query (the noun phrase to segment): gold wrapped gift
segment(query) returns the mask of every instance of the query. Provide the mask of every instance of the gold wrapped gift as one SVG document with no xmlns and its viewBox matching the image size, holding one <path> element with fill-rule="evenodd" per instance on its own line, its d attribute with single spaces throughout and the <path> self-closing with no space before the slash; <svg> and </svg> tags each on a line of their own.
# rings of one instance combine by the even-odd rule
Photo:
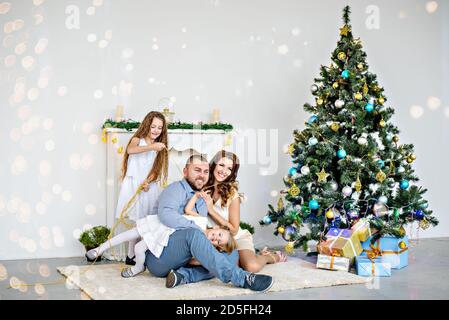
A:
<svg viewBox="0 0 449 320">
<path fill-rule="evenodd" d="M 361 254 L 363 250 L 359 239 L 356 233 L 351 230 L 331 228 L 326 236 L 327 240 L 321 242 L 318 246 L 318 251 L 323 254 L 331 256 L 334 255 L 342 257 L 346 257 L 353 261 L 353 258 Z"/>
<path fill-rule="evenodd" d="M 345 257 L 328 256 L 328 255 L 319 254 L 318 256 L 317 265 L 316 263 L 317 268 L 332 270 L 343 271 L 349 271 L 350 263 L 350 259 Z"/>
<path fill-rule="evenodd" d="M 368 238 L 372 236 L 376 231 L 375 229 L 371 229 L 368 221 L 361 219 L 355 224 L 351 227 L 351 229 L 358 237 L 361 242 L 368 240 Z"/>
</svg>

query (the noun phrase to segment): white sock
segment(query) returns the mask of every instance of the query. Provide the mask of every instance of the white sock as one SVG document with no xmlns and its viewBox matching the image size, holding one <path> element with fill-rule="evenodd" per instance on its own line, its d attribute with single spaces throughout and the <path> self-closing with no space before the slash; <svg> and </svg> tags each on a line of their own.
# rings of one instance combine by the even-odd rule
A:
<svg viewBox="0 0 449 320">
<path fill-rule="evenodd" d="M 145 268 L 145 253 L 148 248 L 146 244 L 143 240 L 140 240 L 135 246 L 135 250 L 136 262 L 135 266 L 131 267 L 131 271 L 135 274 L 142 272 Z"/>
<path fill-rule="evenodd" d="M 135 250 L 134 250 L 136 243 L 138 239 L 133 239 L 129 241 L 128 242 L 128 251 L 127 255 L 129 258 L 133 258 L 135 255 Z"/>
<path fill-rule="evenodd" d="M 133 228 L 129 230 L 119 234 L 108 240 L 101 245 L 97 248 L 96 249 L 100 256 L 101 255 L 107 250 L 112 247 L 127 241 L 137 240 L 140 236 L 137 230 L 137 228 Z"/>
</svg>

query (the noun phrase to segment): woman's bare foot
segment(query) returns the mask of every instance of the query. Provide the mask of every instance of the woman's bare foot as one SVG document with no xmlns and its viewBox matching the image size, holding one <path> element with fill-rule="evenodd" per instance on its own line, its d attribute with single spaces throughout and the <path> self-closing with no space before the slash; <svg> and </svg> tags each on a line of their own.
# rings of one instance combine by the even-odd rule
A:
<svg viewBox="0 0 449 320">
<path fill-rule="evenodd" d="M 286 262 L 287 261 L 287 257 L 283 252 L 279 251 L 273 252 L 269 251 L 267 247 L 266 247 L 261 251 L 261 255 L 265 256 L 269 256 L 272 260 L 271 264 L 282 262 Z"/>
</svg>

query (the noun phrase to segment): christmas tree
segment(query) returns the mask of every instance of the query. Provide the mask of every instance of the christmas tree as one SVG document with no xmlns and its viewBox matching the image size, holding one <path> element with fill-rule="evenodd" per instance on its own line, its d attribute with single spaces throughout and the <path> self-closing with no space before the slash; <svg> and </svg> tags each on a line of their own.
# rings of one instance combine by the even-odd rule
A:
<svg viewBox="0 0 449 320">
<path fill-rule="evenodd" d="M 282 192 L 276 209 L 270 204 L 268 214 L 259 222 L 263 225 L 277 224 L 274 234 L 281 235 L 289 243 L 285 249 L 301 247 L 307 250 L 307 241 L 312 240 L 321 240 L 330 227 L 349 228 L 360 218 L 368 219 L 371 227 L 377 229 L 376 238 L 387 234 L 400 237 L 405 235 L 404 225 L 417 221 L 422 229 L 438 224 L 438 220 L 433 216 L 423 195 L 427 190 L 416 185 L 418 179 L 411 166 L 416 157 L 411 144 L 399 144 L 399 129 L 389 121 L 395 111 L 386 105 L 387 99 L 374 74 L 370 72 L 360 39 L 353 37 L 350 21 L 350 9 L 347 5 L 343 11 L 344 24 L 340 30 L 340 39 L 331 57 L 332 61 L 329 67 L 321 66 L 320 77 L 316 78 L 311 88 L 316 103 L 304 105 L 304 110 L 312 114 L 302 131 L 294 130 L 294 142 L 290 144 L 288 152 L 291 156 L 293 164 L 284 180 L 286 188 Z"/>
</svg>

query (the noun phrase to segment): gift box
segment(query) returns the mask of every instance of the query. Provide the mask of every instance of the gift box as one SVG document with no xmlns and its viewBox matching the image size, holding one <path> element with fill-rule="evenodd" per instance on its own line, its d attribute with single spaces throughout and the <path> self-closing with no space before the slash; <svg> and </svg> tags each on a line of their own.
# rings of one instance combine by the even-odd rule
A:
<svg viewBox="0 0 449 320">
<path fill-rule="evenodd" d="M 374 243 L 371 243 L 372 237 L 362 243 L 363 252 L 361 256 L 376 257 L 374 258 L 381 257 L 382 262 L 391 263 L 391 268 L 396 269 L 400 269 L 406 267 L 408 264 L 408 255 L 409 241 L 407 236 L 400 238 L 395 237 L 391 236 L 383 236 Z"/>
<path fill-rule="evenodd" d="M 317 268 L 332 270 L 343 271 L 349 271 L 350 263 L 350 259 L 345 257 L 327 256 L 329 255 L 318 254 L 317 265 L 316 263 Z"/>
<path fill-rule="evenodd" d="M 361 242 L 368 240 L 377 230 L 373 229 L 370 228 L 370 225 L 368 221 L 363 219 L 360 219 L 357 223 L 352 226 L 351 229 L 358 237 Z"/>
<path fill-rule="evenodd" d="M 352 230 L 346 229 L 331 228 L 326 235 L 327 240 L 321 242 L 318 246 L 318 251 L 323 254 L 330 256 L 335 255 L 333 256 L 346 257 L 352 260 L 356 256 L 360 255 L 363 250 L 359 239 L 355 233 Z"/>
<path fill-rule="evenodd" d="M 371 259 L 367 257 L 362 256 L 358 256 L 356 259 L 356 271 L 358 275 L 363 276 L 387 277 L 391 276 L 391 264 L 387 262 L 382 262 L 381 258 L 377 258 Z"/>
</svg>

